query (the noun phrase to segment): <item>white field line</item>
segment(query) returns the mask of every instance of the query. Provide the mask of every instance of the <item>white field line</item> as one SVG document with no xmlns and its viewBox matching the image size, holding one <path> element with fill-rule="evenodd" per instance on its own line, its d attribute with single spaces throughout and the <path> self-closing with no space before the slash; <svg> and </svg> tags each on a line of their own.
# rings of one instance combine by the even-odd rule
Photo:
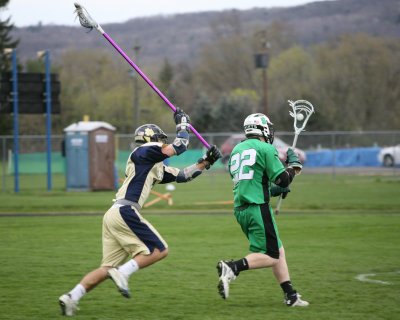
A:
<svg viewBox="0 0 400 320">
<path fill-rule="evenodd" d="M 393 284 L 391 282 L 374 279 L 370 279 L 371 277 L 375 277 L 378 275 L 374 273 L 371 273 L 367 274 L 359 274 L 354 278 L 362 282 L 366 282 L 380 284 L 385 285 L 389 285 Z M 400 274 L 400 271 L 395 271 L 393 272 L 379 273 L 379 276 L 383 276 L 387 274 Z"/>
</svg>

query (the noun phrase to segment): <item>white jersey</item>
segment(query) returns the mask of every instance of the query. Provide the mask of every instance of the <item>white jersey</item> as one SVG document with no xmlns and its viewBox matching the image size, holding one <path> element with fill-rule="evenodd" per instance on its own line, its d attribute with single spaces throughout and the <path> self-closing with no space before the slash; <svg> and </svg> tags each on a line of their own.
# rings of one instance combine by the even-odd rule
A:
<svg viewBox="0 0 400 320">
<path fill-rule="evenodd" d="M 122 185 L 119 189 L 116 195 L 116 200 L 121 200 L 123 199 L 137 203 L 142 207 L 148 197 L 153 186 L 158 183 L 166 183 L 175 182 L 180 169 L 166 166 L 163 161 L 169 157 L 161 152 L 163 144 L 158 142 L 150 142 L 137 147 L 130 155 L 127 161 L 125 173 L 125 179 Z"/>
</svg>

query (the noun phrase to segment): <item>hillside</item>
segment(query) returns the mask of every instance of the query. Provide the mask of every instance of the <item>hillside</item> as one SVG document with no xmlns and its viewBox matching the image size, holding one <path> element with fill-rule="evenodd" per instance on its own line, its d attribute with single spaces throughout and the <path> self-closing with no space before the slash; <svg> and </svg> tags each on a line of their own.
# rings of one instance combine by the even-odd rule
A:
<svg viewBox="0 0 400 320">
<path fill-rule="evenodd" d="M 316 2 L 300 6 L 285 8 L 256 8 L 249 10 L 233 11 L 239 18 L 243 29 L 247 34 L 266 27 L 276 21 L 287 24 L 294 30 L 297 41 L 304 45 L 314 44 L 343 34 L 361 32 L 376 36 L 395 37 L 400 38 L 400 8 L 398 0 L 338 0 L 332 1 Z M 229 15 L 232 11 L 208 12 L 132 19 L 124 23 L 102 25 L 105 31 L 130 55 L 134 55 L 132 48 L 136 40 L 142 47 L 140 57 L 141 63 L 149 63 L 166 58 L 173 62 L 188 61 L 196 57 L 202 45 L 210 41 L 211 35 L 210 25 L 225 15 Z M 99 48 L 107 50 L 105 40 L 93 32 L 88 34 L 76 21 L 77 27 L 53 25 L 40 25 L 14 29 L 13 36 L 20 39 L 19 52 L 19 58 L 22 62 L 27 59 L 34 59 L 38 50 L 50 49 L 56 62 L 61 53 L 70 49 Z"/>
</svg>

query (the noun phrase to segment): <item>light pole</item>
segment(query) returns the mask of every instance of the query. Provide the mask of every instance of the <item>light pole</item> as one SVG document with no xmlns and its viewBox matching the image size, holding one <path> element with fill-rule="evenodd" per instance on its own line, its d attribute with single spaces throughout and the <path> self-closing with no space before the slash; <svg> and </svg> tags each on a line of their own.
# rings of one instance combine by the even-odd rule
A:
<svg viewBox="0 0 400 320">
<path fill-rule="evenodd" d="M 134 99 L 133 103 L 134 113 L 134 122 L 133 120 L 134 126 L 133 133 L 139 125 L 140 112 L 139 99 L 139 90 L 138 79 L 138 75 L 135 71 L 133 74 L 134 78 Z M 141 47 L 137 42 L 136 43 L 133 48 L 133 49 L 135 53 L 136 60 L 138 63 L 139 50 L 140 52 Z"/>
<path fill-rule="evenodd" d="M 45 92 L 46 112 L 46 130 L 47 152 L 47 189 L 49 192 L 52 188 L 51 164 L 51 151 L 52 153 L 51 146 L 51 114 L 52 110 L 51 109 L 52 105 L 51 96 L 51 63 L 50 54 L 48 50 L 36 52 L 39 59 L 44 58 L 45 66 L 45 84 L 46 88 Z"/>
</svg>

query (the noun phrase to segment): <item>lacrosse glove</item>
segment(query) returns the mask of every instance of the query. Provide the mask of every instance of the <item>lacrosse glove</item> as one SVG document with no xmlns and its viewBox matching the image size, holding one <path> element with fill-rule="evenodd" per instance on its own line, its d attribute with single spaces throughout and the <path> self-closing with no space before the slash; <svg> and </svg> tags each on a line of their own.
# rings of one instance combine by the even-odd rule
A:
<svg viewBox="0 0 400 320">
<path fill-rule="evenodd" d="M 288 148 L 287 152 L 287 156 L 286 163 L 289 167 L 293 167 L 293 168 L 297 169 L 296 172 L 297 174 L 297 171 L 301 171 L 302 167 L 302 164 L 299 159 L 297 155 L 292 148 Z"/>
<path fill-rule="evenodd" d="M 205 160 L 207 163 L 204 167 L 208 170 L 216 161 L 222 157 L 222 155 L 220 151 L 215 145 L 211 145 L 209 149 L 207 151 L 205 155 L 196 162 L 199 163 L 199 164 L 204 162 Z"/>
<path fill-rule="evenodd" d="M 277 185 L 273 184 L 272 184 L 270 189 L 270 193 L 272 197 L 276 197 L 282 195 L 282 199 L 285 199 L 290 191 L 290 189 L 289 187 L 283 188 Z"/>
<path fill-rule="evenodd" d="M 181 109 L 180 108 L 176 108 L 176 110 L 174 114 L 174 119 L 176 126 L 176 131 L 178 132 L 183 130 L 189 132 L 190 119 L 188 115 Z"/>
</svg>

